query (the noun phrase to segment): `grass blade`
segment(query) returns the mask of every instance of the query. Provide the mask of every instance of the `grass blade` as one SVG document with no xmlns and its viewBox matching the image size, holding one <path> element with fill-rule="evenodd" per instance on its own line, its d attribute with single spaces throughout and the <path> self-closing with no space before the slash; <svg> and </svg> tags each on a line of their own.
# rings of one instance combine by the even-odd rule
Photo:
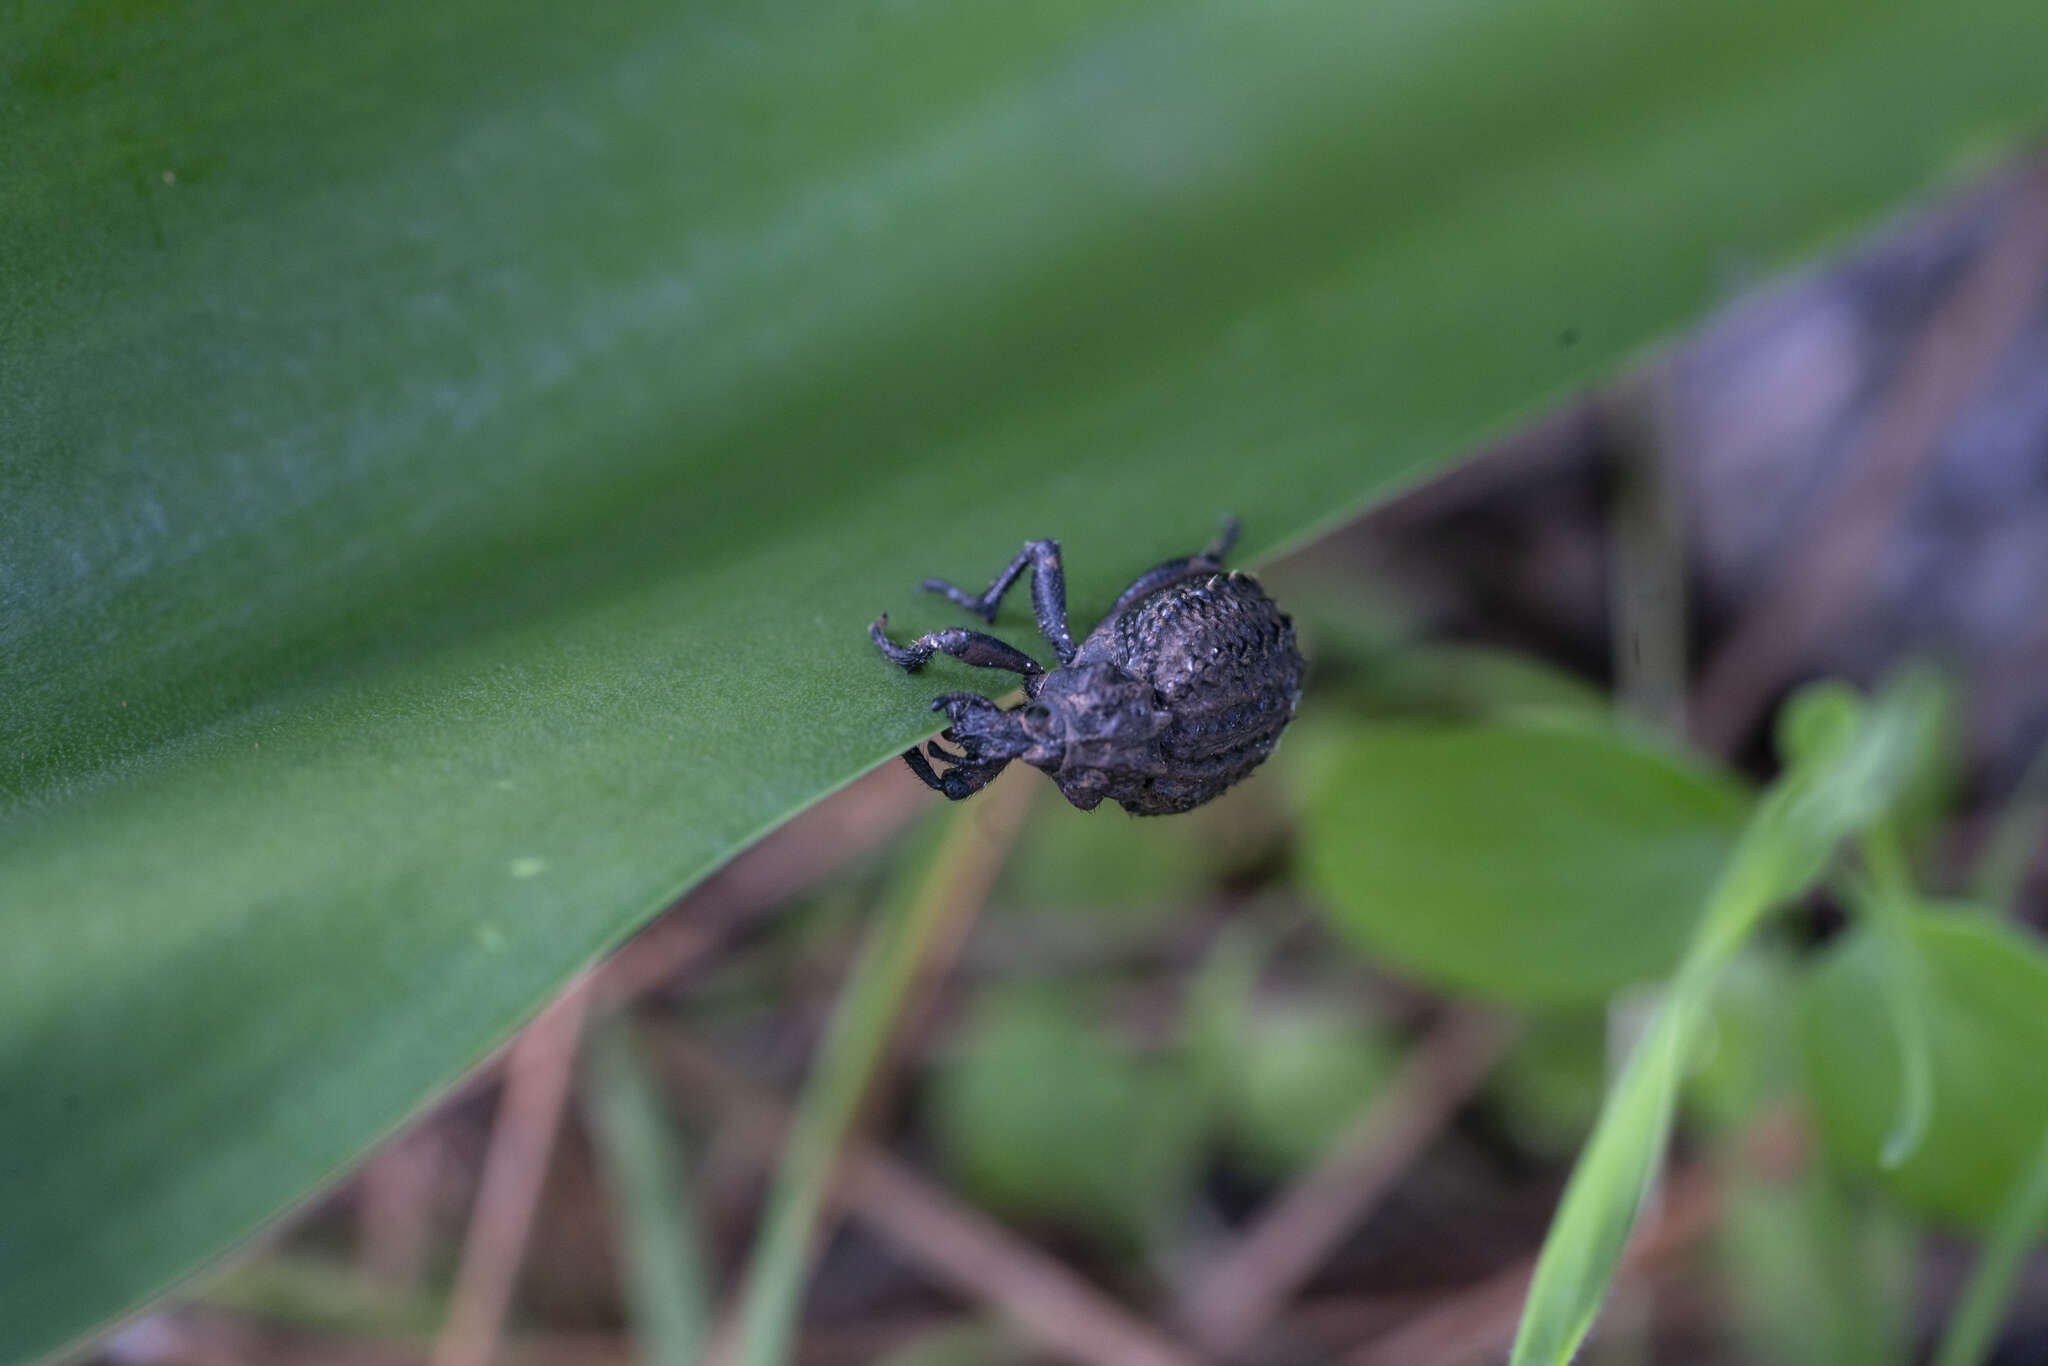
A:
<svg viewBox="0 0 2048 1366">
<path fill-rule="evenodd" d="M 2048 1222 L 2048 1135 L 2044 1135 L 2040 1151 L 1986 1240 L 1959 1307 L 1944 1335 L 1933 1366 L 1982 1366 L 1993 1344 L 1996 1329 L 2013 1294 L 2023 1257 L 2041 1240 L 2044 1222 Z"/>
<path fill-rule="evenodd" d="M 770 1195 L 741 1308 L 739 1361 L 745 1366 L 780 1366 L 789 1359 L 813 1239 L 840 1149 L 880 1066 L 919 969 L 946 921 L 965 902 L 979 903 L 993 879 L 1033 791 L 1020 773 L 997 785 L 974 807 L 949 809 L 940 845 L 911 894 L 890 899 L 870 932 L 836 1006 L 825 1043 L 800 1103 Z"/>
<path fill-rule="evenodd" d="M 1909 675 L 1895 684 L 1866 711 L 1838 689 L 1823 689 L 1794 700 L 1788 733 L 1799 736 L 1791 766 L 1762 798 L 1714 890 L 1668 996 L 1609 1094 L 1590 1140 L 1576 1166 L 1541 1251 L 1514 1344 L 1510 1366 L 1566 1366 L 1592 1328 L 1661 1160 L 1689 1051 L 1720 975 L 1765 915 L 1820 877 L 1837 843 L 1883 813 L 1908 778 L 1919 738 L 1935 716 L 1928 691 Z"/>
<path fill-rule="evenodd" d="M 1911 933 L 1911 917 L 1918 900 L 1895 832 L 1880 824 L 1865 837 L 1863 852 L 1870 879 L 1856 889 L 1856 905 L 1871 921 L 1884 947 L 1884 995 L 1901 1054 L 1901 1092 L 1897 1113 L 1880 1151 L 1880 1164 L 1887 1169 L 1899 1167 L 1921 1146 L 1931 1125 L 1935 1102 L 1928 978 Z"/>
<path fill-rule="evenodd" d="M 710 1326 L 710 1282 L 680 1136 L 666 1112 L 624 1016 L 616 1016 L 595 1030 L 586 1047 L 585 1111 L 602 1160 L 608 1194 L 622 1235 L 621 1258 L 639 1359 L 653 1366 L 697 1366 Z"/>
</svg>

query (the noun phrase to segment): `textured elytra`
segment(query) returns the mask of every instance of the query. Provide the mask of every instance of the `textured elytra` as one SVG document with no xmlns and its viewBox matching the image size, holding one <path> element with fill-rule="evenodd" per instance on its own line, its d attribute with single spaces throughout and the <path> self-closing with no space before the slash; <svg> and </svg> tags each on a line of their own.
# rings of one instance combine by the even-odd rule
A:
<svg viewBox="0 0 2048 1366">
<path fill-rule="evenodd" d="M 1183 812 L 1208 801 L 1237 782 L 1269 756 L 1298 703 L 1303 665 L 1291 622 L 1249 574 L 1223 571 L 1222 560 L 1238 530 L 1233 522 L 1208 550 L 1156 566 L 1138 578 L 1077 647 L 1067 630 L 1063 568 L 1056 540 L 1030 541 L 981 595 L 930 579 L 924 585 L 992 623 L 1001 597 L 1028 568 L 1037 622 L 1061 662 L 1051 673 L 1005 641 L 963 627 L 930 633 L 905 646 L 888 640 L 881 617 L 870 628 L 871 638 L 888 658 L 914 673 L 938 653 L 1023 675 L 1026 701 L 1010 711 L 978 693 L 948 693 L 932 703 L 950 721 L 941 738 L 959 746 L 957 753 L 935 742 L 902 755 L 914 774 L 955 801 L 979 790 L 1014 759 L 1048 772 L 1069 802 L 1087 811 L 1109 798 L 1138 816 Z M 942 775 L 929 760 L 949 765 Z"/>
</svg>

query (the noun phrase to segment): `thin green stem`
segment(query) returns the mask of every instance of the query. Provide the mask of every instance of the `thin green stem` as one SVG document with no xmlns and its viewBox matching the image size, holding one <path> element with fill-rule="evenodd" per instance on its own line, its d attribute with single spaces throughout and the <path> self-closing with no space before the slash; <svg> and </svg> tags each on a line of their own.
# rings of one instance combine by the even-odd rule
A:
<svg viewBox="0 0 2048 1366">
<path fill-rule="evenodd" d="M 1901 843 L 1888 821 L 1868 829 L 1861 843 L 1868 878 L 1852 884 L 1857 907 L 1868 917 L 1884 948 L 1884 993 L 1902 1057 L 1901 1094 L 1898 1111 L 1879 1154 L 1882 1167 L 1896 1169 L 1920 1146 L 1930 1126 L 1934 1108 L 1934 1074 L 1930 1025 L 1929 985 L 1921 958 L 1912 938 L 1911 918 L 1918 899 Z"/>
<path fill-rule="evenodd" d="M 739 1363 L 743 1366 L 780 1366 L 789 1359 L 814 1236 L 841 1147 L 886 1056 L 891 1036 L 910 996 L 921 964 L 939 941 L 944 923 L 965 903 L 979 903 L 1006 853 L 1029 791 L 1020 784 L 998 785 L 974 809 L 951 809 L 940 845 L 912 895 L 892 898 L 871 930 L 837 1003 L 826 1040 L 800 1103 L 770 1196 L 764 1226 L 750 1266 L 740 1321 Z"/>
<path fill-rule="evenodd" d="M 652 1366 L 691 1366 L 700 1361 L 710 1324 L 710 1282 L 679 1136 L 663 1106 L 624 1017 L 614 1017 L 592 1032 L 586 1047 L 585 1110 L 602 1159 L 607 1191 L 620 1229 L 627 1295 L 640 1359 Z"/>
<path fill-rule="evenodd" d="M 2029 763 L 2001 813 L 1974 870 L 1970 889 L 1973 899 L 1998 909 L 2012 908 L 2048 828 L 2048 745 L 2044 745 Z"/>
<path fill-rule="evenodd" d="M 1898 798 L 1933 715 L 1925 684 L 1902 677 L 1866 709 L 1838 689 L 1819 696 L 1819 706 L 1809 706 L 1790 768 L 1761 798 L 1701 916 L 1666 1000 L 1607 1096 L 1595 1129 L 1575 1168 L 1538 1260 L 1514 1344 L 1510 1366 L 1566 1366 L 1592 1329 L 1662 1159 L 1686 1062 L 1720 976 L 1766 915 L 1822 877 L 1840 842 L 1880 819 Z"/>
<path fill-rule="evenodd" d="M 2015 1288 L 2022 1261 L 2042 1237 L 2044 1223 L 2048 1223 L 2048 1134 L 2044 1134 L 2040 1147 L 1985 1242 L 1956 1313 L 1948 1325 L 1933 1366 L 1980 1366 L 1986 1359 Z"/>
</svg>

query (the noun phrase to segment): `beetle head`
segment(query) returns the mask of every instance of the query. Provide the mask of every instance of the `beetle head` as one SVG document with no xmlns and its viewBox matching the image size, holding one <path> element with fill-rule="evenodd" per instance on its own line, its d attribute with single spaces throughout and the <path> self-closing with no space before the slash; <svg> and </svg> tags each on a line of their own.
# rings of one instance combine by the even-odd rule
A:
<svg viewBox="0 0 2048 1366">
<path fill-rule="evenodd" d="M 1030 744 L 1019 757 L 1052 775 L 1077 805 L 1096 788 L 1108 789 L 1111 773 L 1146 768 L 1156 751 L 1155 738 L 1166 728 L 1170 716 L 1157 706 L 1152 686 L 1112 664 L 1096 664 L 1061 669 L 1047 675 L 1032 700 L 1015 713 Z"/>
</svg>

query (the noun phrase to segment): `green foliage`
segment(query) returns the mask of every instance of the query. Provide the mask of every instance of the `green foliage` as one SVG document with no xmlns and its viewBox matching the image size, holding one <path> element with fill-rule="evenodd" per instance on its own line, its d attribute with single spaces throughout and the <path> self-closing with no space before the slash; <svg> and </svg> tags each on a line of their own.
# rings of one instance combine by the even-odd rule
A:
<svg viewBox="0 0 2048 1366">
<path fill-rule="evenodd" d="M 1598 1001 L 1621 986 L 1663 976 L 1672 968 L 1702 898 L 1733 841 L 1744 803 L 1737 786 L 1658 749 L 1589 727 L 1387 725 L 1362 727 L 1327 754 L 1310 757 L 1303 837 L 1307 880 L 1324 896 L 1335 923 L 1367 950 L 1437 985 L 1514 1002 L 1564 1004 Z"/>
<path fill-rule="evenodd" d="M 359 1262 L 330 1253 L 279 1252 L 269 1256 L 241 1260 L 194 1287 L 194 1300 L 207 1307 L 298 1327 L 316 1333 L 357 1334 L 393 1340 L 430 1340 L 448 1312 L 448 1297 L 438 1289 L 394 1287 L 365 1276 Z"/>
<path fill-rule="evenodd" d="M 1032 1220 L 1057 1219 L 1128 1247 L 1148 1246 L 1189 1196 L 1198 1157 L 1219 1142 L 1258 1173 L 1278 1180 L 1314 1160 L 1375 1097 L 1399 1061 L 1395 1047 L 1352 1004 L 1309 989 L 1268 1007 L 1253 997 L 1259 957 L 1245 941 L 1227 938 L 1208 957 L 1189 1002 L 1187 1034 L 1142 1057 L 1105 1040 L 1106 1024 L 1085 990 L 1072 983 L 1005 990 L 984 1000 L 932 1096 L 936 1128 L 950 1166 L 977 1198 L 1014 1216 Z"/>
<path fill-rule="evenodd" d="M 1487 1094 L 1520 1144 L 1536 1153 L 1560 1158 L 1569 1156 L 1584 1139 L 1598 1113 L 1607 1082 L 1605 1017 L 1598 1011 L 1542 1012 L 1528 1021 L 1491 1077 Z"/>
<path fill-rule="evenodd" d="M 914 629 L 944 618 L 910 589 L 926 573 L 985 573 L 1024 535 L 1064 535 L 1078 616 L 1099 610 L 1133 569 L 1199 541 L 1226 510 L 1245 517 L 1254 555 L 1331 523 L 1546 399 L 1573 390 L 1714 300 L 1729 262 L 1772 264 L 1845 232 L 2034 118 L 2047 22 L 2035 0 L 1968 0 L 1935 18 L 1917 4 L 1770 0 L 1645 11 L 1622 0 L 1518 10 L 1458 5 L 1062 3 L 1015 6 L 624 1 L 599 7 L 228 0 L 205 8 L 51 0 L 0 17 L 0 101 L 9 110 L 0 303 L 6 702 L 0 716 L 0 1074 L 15 1192 L 0 1253 L 0 1360 L 40 1354 L 149 1297 L 327 1179 L 493 1046 L 569 976 L 750 839 L 919 735 L 932 686 L 880 667 L 859 630 L 882 607 Z"/>
<path fill-rule="evenodd" d="M 2027 1254 L 2042 1240 L 2044 1228 L 2048 1228 L 2048 1133 L 2043 1138 L 1992 1225 L 1959 1304 L 1944 1334 L 1933 1366 L 1978 1366 L 1989 1358 L 1999 1324 L 2018 1285 Z"/>
<path fill-rule="evenodd" d="M 1792 957 L 1778 945 L 1767 944 L 1732 961 L 1721 977 L 1702 1027 L 1699 1055 L 1687 1079 L 1684 1098 L 1690 1114 L 1712 1133 L 1731 1136 L 1748 1128 L 1765 1107 L 1786 1097 L 1798 1085 L 1798 1056 L 1792 1043 L 1797 1021 L 1792 1013 L 1798 982 Z"/>
<path fill-rule="evenodd" d="M 1788 767 L 1757 804 L 1709 897 L 1664 1001 L 1610 1090 L 1591 1138 L 1580 1155 L 1540 1253 L 1511 1356 L 1513 1366 L 1565 1366 L 1589 1333 L 1661 1161 L 1682 1079 L 1691 1062 L 1714 989 L 1765 915 L 1821 877 L 1841 840 L 1882 818 L 1909 787 L 1939 715 L 1934 693 L 1924 678 L 1908 677 L 1894 683 L 1866 709 L 1831 686 L 1808 690 L 1789 703 L 1783 732 Z"/>
<path fill-rule="evenodd" d="M 1522 653 L 1478 644 L 1420 641 L 1347 642 L 1328 629 L 1309 641 L 1319 674 L 1340 673 L 1343 699 L 1365 715 L 1457 719 L 1588 720 L 1605 724 L 1613 711 L 1611 699 L 1585 679 Z"/>
<path fill-rule="evenodd" d="M 1934 1107 L 1934 1067 L 1930 1034 L 1931 988 L 1926 969 L 1913 938 L 1914 915 L 1922 908 L 1895 835 L 1886 822 L 1866 833 L 1861 847 L 1867 875 L 1857 881 L 1854 905 L 1884 945 L 1886 960 L 1883 978 L 1890 1021 L 1899 1047 L 1901 1092 L 1898 1109 L 1879 1155 L 1881 1164 L 1890 1169 L 1909 1158 L 1925 1138 Z"/>
<path fill-rule="evenodd" d="M 645 1366 L 693 1366 L 710 1332 L 712 1287 L 680 1137 L 623 1017 L 598 1022 L 587 1047 L 585 1113 L 602 1158 L 614 1220 L 621 1232 L 619 1243 L 634 1338 Z"/>
<path fill-rule="evenodd" d="M 1293 983 L 1285 996 L 1263 1002 L 1257 988 L 1267 949 L 1248 933 L 1227 933 L 1212 947 L 1196 979 L 1189 1006 L 1192 1061 L 1203 1084 L 1217 1135 L 1252 1172 L 1277 1181 L 1316 1160 L 1360 1115 L 1393 1075 L 1399 1055 L 1387 1032 L 1360 1010 L 1354 987 L 1334 988 L 1313 981 Z"/>
<path fill-rule="evenodd" d="M 1315 1161 L 1363 1111 L 1391 1077 L 1400 1057 L 1392 1044 L 1354 1009 L 1311 999 L 1251 1012 L 1231 1060 L 1224 1116 L 1234 1145 L 1255 1172 L 1277 1180 Z"/>
<path fill-rule="evenodd" d="M 811 1262 L 811 1252 L 839 1153 L 880 1070 L 920 969 L 964 893 L 962 887 L 978 878 L 984 840 L 971 808 L 948 810 L 931 855 L 911 861 L 885 896 L 863 939 L 860 953 L 836 1000 L 828 1031 L 790 1125 L 747 1269 L 737 1359 L 741 1366 L 780 1366 L 792 1356 L 799 1307 Z"/>
<path fill-rule="evenodd" d="M 1747 1171 L 1730 1172 L 1718 1242 L 1747 1360 L 1790 1363 L 1856 1363 L 1860 1366 L 1902 1366 L 1911 1360 L 1914 1244 L 1897 1213 L 1860 1202 L 1825 1162 L 1813 1162 L 1787 1183 Z"/>
<path fill-rule="evenodd" d="M 1898 1212 L 1866 1197 L 1817 1153 L 1808 1153 L 1788 1173 L 1777 1137 L 1801 1079 L 1798 1052 L 1798 966 L 1793 955 L 1768 944 L 1733 961 L 1722 977 L 1702 1032 L 1701 1061 L 1685 1082 L 1686 1114 L 1696 1120 L 1723 1189 L 1721 1214 L 1714 1237 L 1743 1360 L 1766 1362 L 1852 1362 L 1899 1366 L 1907 1360 L 1915 1250 L 1910 1227 Z"/>
<path fill-rule="evenodd" d="M 1910 941 L 1927 977 L 1934 1102 L 1925 1140 L 1903 1163 L 1887 1170 L 1880 1157 L 1901 1103 L 1902 1073 L 1898 1037 L 1887 1016 L 1891 957 L 1876 926 L 1853 933 L 1810 978 L 1803 1002 L 1801 1031 L 1808 1089 L 1827 1151 L 1842 1168 L 1867 1175 L 1907 1208 L 1947 1223 L 1984 1227 L 2005 1206 L 2033 1161 L 2048 1126 L 2048 1089 L 2042 1086 L 2042 1060 L 2048 1052 L 2048 955 L 2033 936 L 1976 912 L 1917 915 L 1910 924 Z"/>
<path fill-rule="evenodd" d="M 1137 1058 L 1107 1042 L 1102 1028 L 1065 992 L 1021 989 L 985 1002 L 963 1038 L 960 1054 L 942 1070 L 932 1103 L 939 1141 L 950 1169 L 977 1200 L 1026 1220 L 1052 1217 L 1128 1247 L 1148 1243 L 1185 1198 L 1206 1120 L 1206 1106 L 1192 1070 L 1177 1056 L 1154 1061 Z"/>
<path fill-rule="evenodd" d="M 1143 821 L 1116 810 L 1083 813 L 1061 800 L 1036 802 L 1016 850 L 1007 863 L 998 891 L 1005 904 L 1019 909 L 1085 916 L 1091 936 L 1116 932 L 1122 920 L 1147 921 L 1207 883 L 1207 849 L 1197 834 L 1201 821 Z M 1245 791 L 1242 787 L 1221 800 L 1235 804 Z"/>
</svg>

